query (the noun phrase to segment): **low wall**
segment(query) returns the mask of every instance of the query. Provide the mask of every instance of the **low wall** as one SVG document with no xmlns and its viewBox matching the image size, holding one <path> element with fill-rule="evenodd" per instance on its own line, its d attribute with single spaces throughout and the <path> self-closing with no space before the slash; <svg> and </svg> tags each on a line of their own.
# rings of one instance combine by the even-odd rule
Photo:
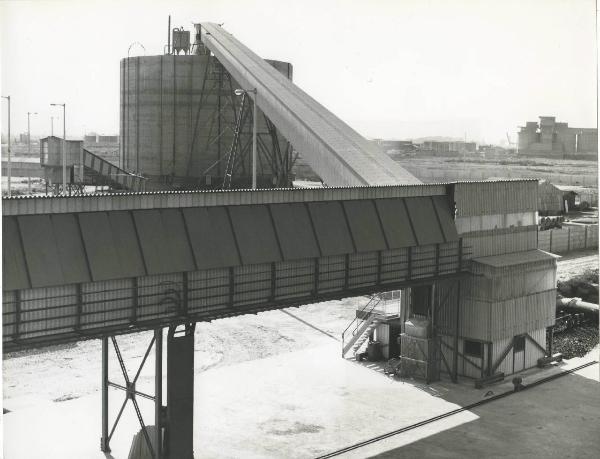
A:
<svg viewBox="0 0 600 459">
<path fill-rule="evenodd" d="M 562 228 L 543 231 L 538 231 L 538 248 L 552 253 L 563 253 L 575 250 L 583 249 L 598 248 L 598 224 L 595 225 L 567 225 Z"/>
</svg>

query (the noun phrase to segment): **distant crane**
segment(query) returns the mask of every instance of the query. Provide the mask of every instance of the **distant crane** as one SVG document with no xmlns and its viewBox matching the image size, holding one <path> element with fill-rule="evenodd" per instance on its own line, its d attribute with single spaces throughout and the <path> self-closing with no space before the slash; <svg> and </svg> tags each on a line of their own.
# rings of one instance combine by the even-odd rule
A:
<svg viewBox="0 0 600 459">
<path fill-rule="evenodd" d="M 511 141 L 510 137 L 507 131 L 506 133 L 506 137 L 509 145 L 509 149 L 510 147 L 514 147 L 517 153 L 518 153 L 518 144 Z"/>
</svg>

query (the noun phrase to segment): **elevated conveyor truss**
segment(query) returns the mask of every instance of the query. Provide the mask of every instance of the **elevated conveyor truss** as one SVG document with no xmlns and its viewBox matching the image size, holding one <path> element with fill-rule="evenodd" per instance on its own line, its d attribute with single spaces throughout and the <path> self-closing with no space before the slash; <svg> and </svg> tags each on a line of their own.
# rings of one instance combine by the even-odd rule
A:
<svg viewBox="0 0 600 459">
<path fill-rule="evenodd" d="M 4 199 L 3 211 L 3 345 L 4 351 L 218 318 L 366 294 L 465 274 L 467 254 L 459 238 L 453 220 L 453 201 L 442 185 L 334 189 L 125 194 L 69 197 Z"/>
<path fill-rule="evenodd" d="M 421 182 L 366 139 L 274 69 L 265 61 L 218 25 L 211 23 L 202 23 L 195 25 L 200 32 L 202 43 L 212 52 L 231 75 L 246 89 L 257 88 L 257 95 L 249 94 L 258 106 L 328 186 L 347 186 L 417 184 Z"/>
</svg>

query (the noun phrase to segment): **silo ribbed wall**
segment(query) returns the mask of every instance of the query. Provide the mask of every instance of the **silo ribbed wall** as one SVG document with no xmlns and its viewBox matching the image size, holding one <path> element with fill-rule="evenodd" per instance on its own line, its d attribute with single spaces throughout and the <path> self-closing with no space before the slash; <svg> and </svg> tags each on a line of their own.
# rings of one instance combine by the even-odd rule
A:
<svg viewBox="0 0 600 459">
<path fill-rule="evenodd" d="M 232 96 L 231 92 L 241 86 L 221 76 L 223 83 L 219 92 L 219 73 L 214 65 L 215 58 L 207 55 L 163 55 L 159 56 L 144 56 L 122 59 L 120 65 L 120 133 L 122 141 L 120 147 L 120 162 L 122 167 L 149 176 L 157 183 L 167 178 L 197 179 L 198 183 L 205 184 L 205 176 L 211 176 L 213 184 L 222 180 L 228 155 L 233 141 L 233 129 L 241 98 Z M 258 176 L 269 181 L 274 174 L 271 154 L 273 146 L 262 114 L 259 109 L 257 132 L 269 154 L 258 154 Z M 251 177 L 251 154 L 246 154 L 243 159 L 238 155 L 234 177 Z M 249 117 L 240 140 L 241 145 L 248 145 L 253 131 Z M 280 72 L 291 78 L 291 65 L 285 62 L 269 61 Z M 279 136 L 280 149 L 285 152 L 287 141 Z M 220 121 L 221 135 L 217 135 L 219 131 L 218 113 L 222 113 Z"/>
</svg>

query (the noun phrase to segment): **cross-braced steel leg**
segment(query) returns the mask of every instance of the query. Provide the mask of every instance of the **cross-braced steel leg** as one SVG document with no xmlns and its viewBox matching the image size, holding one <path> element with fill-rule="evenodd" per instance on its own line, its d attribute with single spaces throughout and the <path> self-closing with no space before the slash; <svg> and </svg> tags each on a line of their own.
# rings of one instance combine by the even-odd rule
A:
<svg viewBox="0 0 600 459">
<path fill-rule="evenodd" d="M 101 451 L 110 453 L 110 441 L 120 420 L 128 401 L 131 400 L 134 409 L 144 437 L 152 457 L 159 459 L 163 458 L 162 437 L 162 424 L 161 420 L 162 404 L 162 330 L 157 328 L 132 381 L 128 373 L 119 347 L 115 337 L 110 337 L 123 375 L 125 386 L 112 382 L 108 378 L 108 338 L 102 338 L 102 428 Z M 155 397 L 136 390 L 136 383 L 152 348 L 155 344 L 156 356 Z M 137 402 L 136 396 L 146 398 L 155 402 L 156 439 L 153 445 Z M 125 391 L 125 398 L 116 417 L 112 428 L 108 431 L 109 422 L 108 417 L 108 386 Z"/>
</svg>

